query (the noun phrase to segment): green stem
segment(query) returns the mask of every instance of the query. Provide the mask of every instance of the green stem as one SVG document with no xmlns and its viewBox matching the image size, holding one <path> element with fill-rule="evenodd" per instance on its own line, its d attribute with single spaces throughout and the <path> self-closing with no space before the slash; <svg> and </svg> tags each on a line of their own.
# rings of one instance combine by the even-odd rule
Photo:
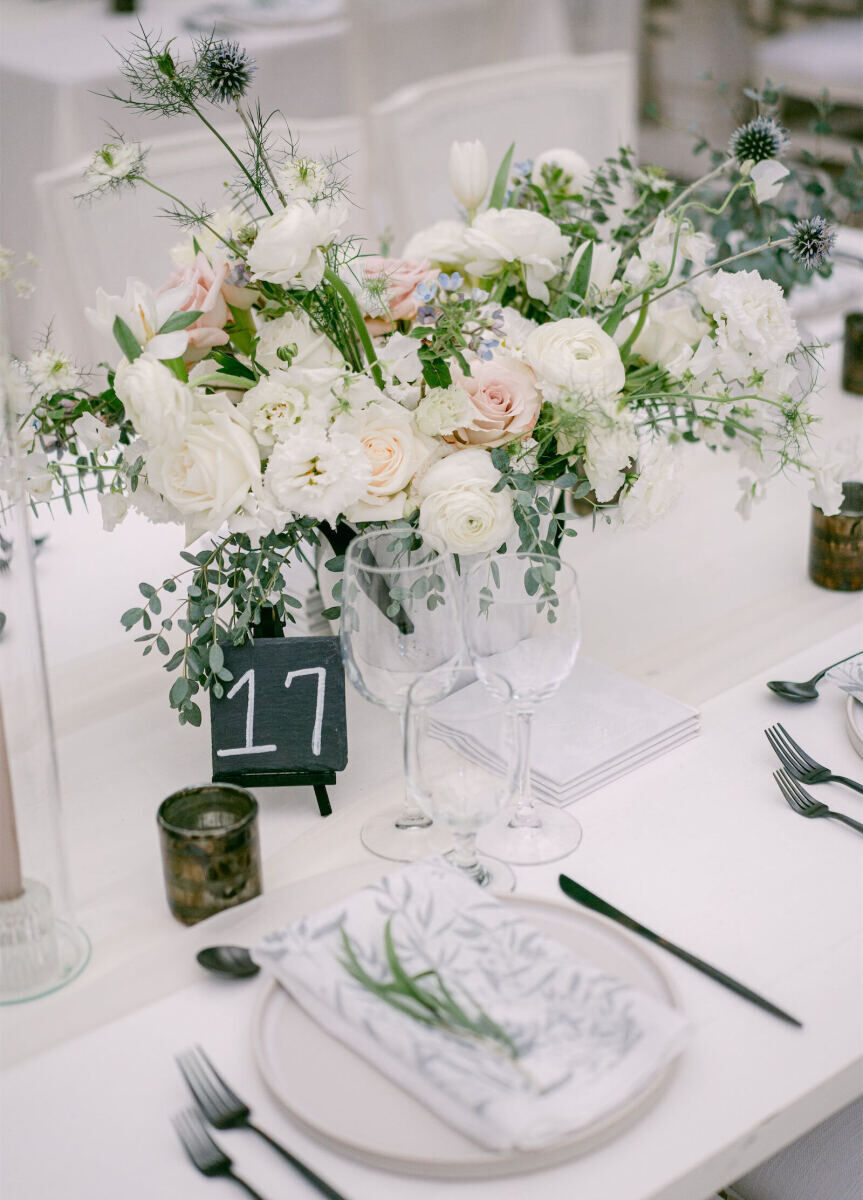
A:
<svg viewBox="0 0 863 1200">
<path fill-rule="evenodd" d="M 238 101 L 236 105 L 236 110 L 254 146 L 258 147 L 258 153 L 274 189 L 284 207 L 287 202 L 285 197 L 278 185 L 267 156 L 264 150 L 263 139 L 259 139 L 252 128 L 246 115 Z"/>
<path fill-rule="evenodd" d="M 624 358 L 632 347 L 643 329 L 647 316 L 650 292 L 648 290 L 643 297 L 637 320 L 633 328 L 627 338 L 619 348 L 621 358 Z"/>
<path fill-rule="evenodd" d="M 650 303 L 687 285 L 700 276 L 718 269 L 732 263 L 762 252 L 767 249 L 773 249 L 791 245 L 793 240 L 790 236 L 776 241 L 768 241 L 758 246 L 721 260 L 703 268 L 663 291 L 657 293 L 650 298 Z M 633 314 L 634 309 L 624 313 L 625 317 Z"/>
<path fill-rule="evenodd" d="M 384 390 L 384 381 L 382 371 L 377 359 L 373 344 L 358 305 L 351 291 L 334 270 L 328 267 L 325 271 L 325 278 L 341 298 L 359 337 L 374 381 L 380 390 Z"/>
<path fill-rule="evenodd" d="M 163 195 L 179 206 L 193 217 L 197 219 L 201 226 L 209 232 L 235 254 L 239 254 L 239 250 L 235 244 L 221 235 L 214 229 L 188 205 L 178 197 L 157 185 L 142 175 L 139 179 L 153 190 Z"/>
<path fill-rule="evenodd" d="M 234 160 L 258 197 L 269 215 L 273 215 L 273 210 L 254 178 L 238 155 L 219 132 L 207 119 L 201 111 L 195 104 L 191 103 L 190 108 L 213 134 L 223 146 Z"/>
</svg>

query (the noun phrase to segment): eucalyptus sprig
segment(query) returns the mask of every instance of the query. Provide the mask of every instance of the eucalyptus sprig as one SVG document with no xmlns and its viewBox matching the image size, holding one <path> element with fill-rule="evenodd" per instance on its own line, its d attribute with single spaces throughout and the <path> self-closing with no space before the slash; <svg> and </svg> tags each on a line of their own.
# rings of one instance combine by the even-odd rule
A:
<svg viewBox="0 0 863 1200">
<path fill-rule="evenodd" d="M 468 996 L 471 1013 L 455 997 L 438 972 L 432 968 L 411 976 L 398 957 L 392 934 L 392 916 L 384 928 L 384 949 L 391 978 L 383 981 L 374 979 L 361 964 L 351 940 L 343 927 L 341 933 L 345 957 L 341 961 L 345 969 L 360 985 L 396 1010 L 429 1027 L 457 1037 L 462 1037 L 486 1046 L 516 1064 L 521 1053 L 514 1039 Z"/>
</svg>

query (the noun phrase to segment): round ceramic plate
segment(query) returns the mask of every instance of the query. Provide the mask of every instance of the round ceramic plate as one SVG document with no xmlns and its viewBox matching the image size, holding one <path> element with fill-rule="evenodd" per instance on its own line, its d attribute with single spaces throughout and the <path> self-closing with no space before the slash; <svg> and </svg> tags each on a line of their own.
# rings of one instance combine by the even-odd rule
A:
<svg viewBox="0 0 863 1200">
<path fill-rule="evenodd" d="M 863 703 L 854 697 L 849 695 L 846 704 L 846 726 L 849 738 L 856 752 L 863 758 Z"/>
<path fill-rule="evenodd" d="M 655 1103 L 674 1072 L 675 1062 L 664 1065 L 648 1082 L 599 1119 L 559 1142 L 539 1150 L 495 1152 L 480 1147 L 449 1126 L 365 1060 L 324 1030 L 275 982 L 262 992 L 253 1017 L 253 1040 L 256 1062 L 271 1092 L 301 1128 L 332 1149 L 373 1167 L 414 1175 L 442 1178 L 482 1178 L 515 1174 L 554 1165 L 586 1152 L 622 1131 Z M 660 1000 L 679 1008 L 670 983 L 635 938 L 603 919 L 578 908 L 509 896 L 505 901 L 544 932 L 627 983 Z"/>
</svg>

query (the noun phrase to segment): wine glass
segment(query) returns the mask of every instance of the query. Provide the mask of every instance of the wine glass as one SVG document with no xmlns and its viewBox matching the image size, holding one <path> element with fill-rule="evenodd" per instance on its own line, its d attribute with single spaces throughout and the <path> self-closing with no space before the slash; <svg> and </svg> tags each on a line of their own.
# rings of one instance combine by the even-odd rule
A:
<svg viewBox="0 0 863 1200">
<path fill-rule="evenodd" d="M 345 558 L 340 633 L 342 655 L 350 682 L 367 700 L 400 714 L 403 734 L 408 691 L 416 679 L 431 669 L 459 660 L 463 654 L 463 639 L 456 596 L 456 577 L 452 558 L 407 525 L 368 531 L 350 542 Z M 437 825 L 406 795 L 404 807 L 385 812 L 367 822 L 360 831 L 363 843 L 374 855 L 398 861 L 409 861 L 452 848 L 452 836 Z"/>
<path fill-rule="evenodd" d="M 516 803 L 514 809 L 492 822 L 481 832 L 478 842 L 480 849 L 505 861 L 520 864 L 536 864 L 560 859 L 575 849 L 581 839 L 581 826 L 570 814 L 533 798 L 530 774 L 531 721 L 538 705 L 552 697 L 575 665 L 580 639 L 580 604 L 574 569 L 550 556 L 523 552 L 493 556 L 473 566 L 465 579 L 463 620 L 468 654 L 482 680 L 501 675 L 512 689 L 517 735 Z"/>
<path fill-rule="evenodd" d="M 501 677 L 480 681 L 474 666 L 446 665 L 418 678 L 409 691 L 405 735 L 405 756 L 408 793 L 433 820 L 451 828 L 455 847 L 449 858 L 476 883 L 498 892 L 512 892 L 516 877 L 506 864 L 491 858 L 478 859 L 476 845 L 477 831 L 514 800 L 515 746 L 511 688 Z"/>
</svg>

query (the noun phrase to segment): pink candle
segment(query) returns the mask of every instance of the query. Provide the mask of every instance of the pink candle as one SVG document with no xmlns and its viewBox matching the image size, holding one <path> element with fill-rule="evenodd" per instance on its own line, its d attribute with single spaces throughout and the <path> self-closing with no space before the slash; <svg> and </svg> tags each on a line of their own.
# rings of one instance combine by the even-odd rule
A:
<svg viewBox="0 0 863 1200">
<path fill-rule="evenodd" d="M 2 707 L 0 705 L 0 902 L 17 899 L 23 892 L 19 850 L 11 779 L 3 720 Z"/>
</svg>

